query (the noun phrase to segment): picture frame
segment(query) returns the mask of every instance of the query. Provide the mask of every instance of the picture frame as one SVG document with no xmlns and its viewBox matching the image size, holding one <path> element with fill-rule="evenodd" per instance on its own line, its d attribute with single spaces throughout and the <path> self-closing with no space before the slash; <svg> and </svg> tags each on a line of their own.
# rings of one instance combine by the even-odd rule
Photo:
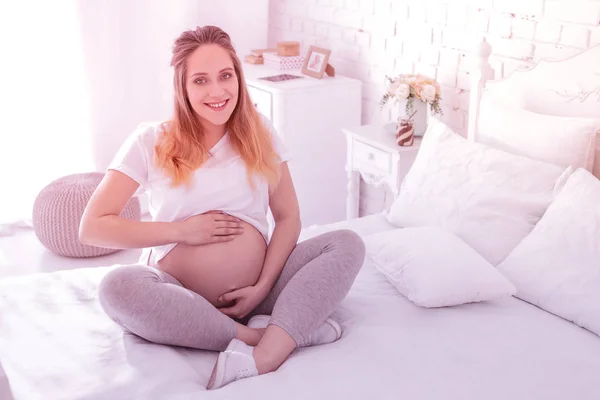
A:
<svg viewBox="0 0 600 400">
<path fill-rule="evenodd" d="M 329 59 L 331 54 L 331 51 L 327 49 L 315 46 L 310 46 L 306 56 L 304 62 L 302 69 L 302 73 L 309 76 L 319 79 L 321 79 L 325 73 L 328 66 Z"/>
</svg>

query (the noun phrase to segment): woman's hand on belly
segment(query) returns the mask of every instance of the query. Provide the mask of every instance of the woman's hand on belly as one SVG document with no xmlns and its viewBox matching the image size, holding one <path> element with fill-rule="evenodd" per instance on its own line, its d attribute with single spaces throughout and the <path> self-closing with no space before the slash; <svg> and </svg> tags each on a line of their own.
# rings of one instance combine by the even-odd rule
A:
<svg viewBox="0 0 600 400">
<path fill-rule="evenodd" d="M 228 304 L 229 306 L 218 308 L 222 313 L 233 318 L 244 318 L 265 299 L 269 292 L 265 288 L 264 286 L 259 286 L 251 285 L 226 293 L 219 297 L 218 301 L 223 304 Z"/>
<path fill-rule="evenodd" d="M 202 214 L 195 215 L 177 223 L 180 228 L 177 242 L 192 246 L 231 241 L 238 235 L 243 234 L 244 228 L 241 220 L 230 215 L 215 210 L 211 210 Z"/>
<path fill-rule="evenodd" d="M 256 284 L 260 276 L 266 255 L 266 243 L 262 234 L 251 225 L 242 221 L 244 226 L 243 233 L 236 235 L 234 240 L 194 246 L 181 243 L 176 246 L 155 266 L 175 277 L 186 288 L 199 294 L 216 307 L 225 307 L 231 304 L 219 302 L 218 298 L 225 293 Z"/>
</svg>

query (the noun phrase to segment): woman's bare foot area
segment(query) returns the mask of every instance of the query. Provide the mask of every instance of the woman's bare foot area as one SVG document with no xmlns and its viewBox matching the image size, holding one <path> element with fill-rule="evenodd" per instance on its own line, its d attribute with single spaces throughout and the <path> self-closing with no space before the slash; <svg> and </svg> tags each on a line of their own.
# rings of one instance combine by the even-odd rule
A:
<svg viewBox="0 0 600 400">
<path fill-rule="evenodd" d="M 253 348 L 253 357 L 259 374 L 263 374 L 275 371 L 284 361 L 296 347 L 296 343 L 292 337 L 284 330 L 278 326 L 274 325 L 269 325 L 260 343 Z"/>
<path fill-rule="evenodd" d="M 256 346 L 260 341 L 264 335 L 265 329 L 258 329 L 250 328 L 242 324 L 236 323 L 237 335 L 235 337 L 250 346 Z"/>
</svg>

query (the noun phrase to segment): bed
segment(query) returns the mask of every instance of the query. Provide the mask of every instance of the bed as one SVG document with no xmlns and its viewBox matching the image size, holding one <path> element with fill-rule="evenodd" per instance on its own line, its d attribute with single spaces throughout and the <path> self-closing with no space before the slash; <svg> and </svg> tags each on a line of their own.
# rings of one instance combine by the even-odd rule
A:
<svg viewBox="0 0 600 400">
<path fill-rule="evenodd" d="M 9 380 L 13 398 L 30 400 L 77 399 L 291 399 L 409 399 L 414 400 L 453 399 L 561 399 L 596 400 L 600 398 L 600 336 L 574 323 L 514 296 L 488 301 L 436 308 L 420 307 L 399 293 L 368 256 L 352 288 L 335 314 L 344 329 L 343 337 L 333 344 L 298 350 L 274 373 L 236 382 L 216 391 L 206 391 L 205 386 L 218 354 L 205 351 L 156 345 L 125 333 L 104 315 L 97 301 L 96 290 L 99 280 L 116 265 L 0 279 L 0 364 Z M 580 105 L 569 100 L 589 89 L 579 89 L 575 92 L 556 92 L 548 83 L 547 76 L 553 76 L 556 83 L 571 70 L 581 71 L 582 76 L 592 79 L 600 62 L 600 47 L 559 63 L 544 63 L 496 84 L 496 94 L 508 89 L 523 109 L 540 105 L 525 95 L 536 85 L 542 95 L 545 109 L 563 113 L 599 113 L 598 105 Z M 303 230 L 300 241 L 332 229 L 348 228 L 365 237 L 398 229 L 383 213 Z M 469 131 L 469 140 L 476 140 L 477 131 L 471 127 L 478 122 L 478 106 L 490 86 L 489 45 L 484 42 L 476 53 Z M 592 170 L 598 172 L 598 160 Z"/>
</svg>

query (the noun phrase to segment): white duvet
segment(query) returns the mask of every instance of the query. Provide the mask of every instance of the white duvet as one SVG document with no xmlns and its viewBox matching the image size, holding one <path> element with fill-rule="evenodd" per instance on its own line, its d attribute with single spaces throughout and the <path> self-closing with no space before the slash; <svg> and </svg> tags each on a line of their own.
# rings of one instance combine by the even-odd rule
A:
<svg viewBox="0 0 600 400">
<path fill-rule="evenodd" d="M 298 350 L 274 373 L 240 381 L 210 393 L 204 389 L 217 354 L 204 351 L 156 345 L 122 332 L 100 309 L 96 296 L 97 283 L 110 267 L 84 269 L 1 280 L 0 288 L 0 361 L 9 379 L 15 399 L 149 399 L 407 399 L 422 400 L 487 399 L 600 400 L 600 338 L 576 325 L 514 298 L 440 309 L 423 309 L 408 301 L 367 261 L 350 292 L 337 312 L 344 330 L 342 338 L 333 344 Z M 372 225 L 357 226 L 359 233 L 371 230 Z M 387 229 L 377 216 L 372 221 Z"/>
</svg>

